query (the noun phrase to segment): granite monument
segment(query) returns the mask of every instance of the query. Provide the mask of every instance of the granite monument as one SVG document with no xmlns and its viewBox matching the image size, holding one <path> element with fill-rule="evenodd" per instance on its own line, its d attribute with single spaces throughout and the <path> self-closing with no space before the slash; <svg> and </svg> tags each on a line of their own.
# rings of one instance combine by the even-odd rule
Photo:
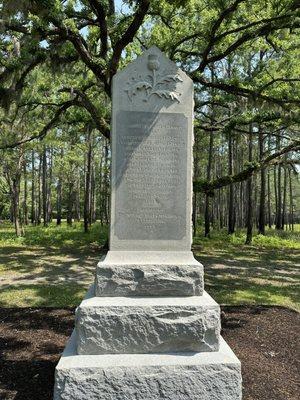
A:
<svg viewBox="0 0 300 400">
<path fill-rule="evenodd" d="M 113 78 L 111 203 L 110 250 L 97 266 L 95 281 L 86 297 L 76 310 L 76 327 L 56 369 L 54 400 L 175 400 L 241 400 L 241 370 L 239 361 L 220 335 L 220 307 L 204 290 L 203 267 L 193 256 L 191 250 L 192 232 L 191 225 L 193 117 L 193 81 L 172 62 L 157 47 L 151 47 Z"/>
</svg>

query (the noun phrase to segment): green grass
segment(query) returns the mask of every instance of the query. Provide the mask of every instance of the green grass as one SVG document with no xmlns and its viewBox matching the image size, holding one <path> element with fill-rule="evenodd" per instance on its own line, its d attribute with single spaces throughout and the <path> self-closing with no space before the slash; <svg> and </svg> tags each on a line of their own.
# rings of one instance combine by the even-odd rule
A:
<svg viewBox="0 0 300 400">
<path fill-rule="evenodd" d="M 206 289 L 219 303 L 232 305 L 249 304 L 280 305 L 300 310 L 300 230 L 298 224 L 294 232 L 268 230 L 265 235 L 255 235 L 251 245 L 244 245 L 246 234 L 242 231 L 230 236 L 224 231 L 213 231 L 210 238 L 204 238 L 201 231 L 194 241 L 194 251 L 196 256 L 205 268 L 205 281 Z"/>
<path fill-rule="evenodd" d="M 59 227 L 54 223 L 49 224 L 46 228 L 41 225 L 37 226 L 27 226 L 25 229 L 25 235 L 22 237 L 16 238 L 12 224 L 6 223 L 0 223 L 0 246 L 47 246 L 45 247 L 72 249 L 82 250 L 86 248 L 96 247 L 96 248 L 104 244 L 107 238 L 108 232 L 108 228 L 97 223 L 93 224 L 89 232 L 84 234 L 83 229 L 83 224 L 78 222 L 68 226 L 64 221 Z"/>
<path fill-rule="evenodd" d="M 25 236 L 20 238 L 15 237 L 13 226 L 8 223 L 0 223 L 0 307 L 39 307 L 43 306 L 56 307 L 77 306 L 82 299 L 86 290 L 92 281 L 95 267 L 102 254 L 101 247 L 107 240 L 108 229 L 97 223 L 93 225 L 88 233 L 84 233 L 82 223 L 75 223 L 70 228 L 64 221 L 61 226 L 57 226 L 53 223 L 47 227 L 39 226 L 26 226 Z"/>
<path fill-rule="evenodd" d="M 208 248 L 213 249 L 221 245 L 222 247 L 229 246 L 232 248 L 236 248 L 241 246 L 244 248 L 266 248 L 283 250 L 288 249 L 296 249 L 300 250 L 300 224 L 295 226 L 294 231 L 278 231 L 271 229 L 266 230 L 266 235 L 254 234 L 252 244 L 248 247 L 244 245 L 246 238 L 246 232 L 243 230 L 231 235 L 227 235 L 226 230 L 213 230 L 209 238 L 205 238 L 202 229 L 194 239 L 194 245 L 201 245 L 208 249 Z"/>
<path fill-rule="evenodd" d="M 0 306 L 5 307 L 64 307 L 77 306 L 82 300 L 86 292 L 86 286 L 74 283 L 67 285 L 40 285 L 36 284 L 26 285 L 28 284 L 20 285 L 12 285 L 9 287 L 1 289 L 0 300 Z"/>
<path fill-rule="evenodd" d="M 96 265 L 102 254 L 101 247 L 107 239 L 108 229 L 97 223 L 93 225 L 89 233 L 85 234 L 81 223 L 77 223 L 69 228 L 65 222 L 60 226 L 51 223 L 48 228 L 27 226 L 25 237 L 15 238 L 13 226 L 7 223 L 0 225 L 0 307 L 35 307 L 50 306 L 62 307 L 78 305 L 91 282 Z M 293 232 L 268 230 L 266 236 L 254 235 L 252 246 L 244 246 L 245 236 L 244 230 L 230 236 L 224 231 L 212 231 L 211 238 L 205 238 L 200 230 L 193 244 L 194 253 L 205 268 L 205 288 L 221 304 L 256 304 L 281 305 L 300 310 L 299 268 L 300 264 L 300 224 Z"/>
</svg>

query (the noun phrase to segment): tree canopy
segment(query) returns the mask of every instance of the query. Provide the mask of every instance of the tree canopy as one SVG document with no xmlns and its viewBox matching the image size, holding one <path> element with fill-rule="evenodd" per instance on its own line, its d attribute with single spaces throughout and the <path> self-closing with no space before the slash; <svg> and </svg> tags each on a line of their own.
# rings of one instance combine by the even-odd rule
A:
<svg viewBox="0 0 300 400">
<path fill-rule="evenodd" d="M 300 79 L 299 50 L 300 6 L 297 0 L 143 0 L 136 1 L 91 0 L 1 0 L 0 7 L 0 148 L 5 152 L 21 153 L 19 148 L 39 150 L 45 140 L 59 141 L 63 140 L 73 145 L 72 131 L 82 132 L 83 137 L 90 128 L 98 141 L 110 139 L 110 119 L 112 80 L 115 74 L 144 50 L 155 44 L 194 80 L 195 88 L 195 177 L 194 190 L 211 197 L 220 188 L 248 180 L 255 173 L 283 163 L 296 175 L 300 144 L 299 133 Z M 205 163 L 200 153 L 208 146 L 210 150 Z M 217 169 L 217 163 L 225 164 L 226 168 Z"/>
</svg>

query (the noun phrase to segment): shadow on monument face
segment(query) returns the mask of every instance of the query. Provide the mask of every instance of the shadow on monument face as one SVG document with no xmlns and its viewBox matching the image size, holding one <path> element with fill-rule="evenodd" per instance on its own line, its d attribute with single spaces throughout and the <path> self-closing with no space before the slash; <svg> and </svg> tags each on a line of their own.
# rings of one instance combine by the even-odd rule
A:
<svg viewBox="0 0 300 400">
<path fill-rule="evenodd" d="M 112 188 L 115 192 L 115 216 L 112 228 L 119 239 L 142 240 L 152 239 L 159 240 L 180 240 L 185 236 L 186 212 L 186 195 L 188 136 L 188 118 L 181 112 L 171 112 L 167 111 L 170 107 L 180 103 L 180 99 L 162 98 L 156 94 L 146 97 L 142 90 L 136 94 L 132 100 L 128 96 L 128 101 L 143 105 L 136 110 L 117 110 L 115 116 L 114 143 L 113 148 L 114 166 L 112 170 Z M 178 82 L 170 81 L 167 88 L 170 93 L 175 93 Z M 157 224 L 150 222 L 147 230 L 147 219 L 151 220 L 153 214 L 157 220 Z M 132 221 L 137 221 L 136 225 L 137 229 L 132 229 Z M 179 68 L 171 73 L 179 74 Z"/>
<path fill-rule="evenodd" d="M 134 100 L 128 97 L 128 103 L 132 102 L 143 103 L 148 106 L 148 110 L 142 111 L 137 111 L 119 110 L 116 116 L 117 123 L 115 131 L 116 138 L 114 139 L 118 140 L 120 133 L 120 129 L 124 128 L 122 117 L 124 118 L 124 114 L 130 113 L 132 116 L 131 122 L 136 124 L 141 123 L 141 116 L 147 114 L 147 126 L 145 126 L 143 132 L 139 132 L 140 136 L 136 135 L 137 139 L 134 146 L 131 147 L 128 151 L 126 159 L 121 160 L 119 156 L 118 149 L 115 155 L 116 161 L 117 172 L 114 184 L 116 189 L 118 187 L 122 180 L 123 175 L 126 171 L 133 154 L 138 147 L 149 137 L 159 118 L 162 109 L 167 109 L 174 104 L 172 99 L 162 99 L 157 94 L 153 94 L 148 101 L 142 92 L 141 92 L 134 96 Z M 168 85 L 168 90 L 176 92 L 176 82 L 170 82 Z M 180 69 L 178 68 L 174 74 L 179 74 Z M 131 136 L 132 132 L 128 132 L 127 136 Z"/>
</svg>

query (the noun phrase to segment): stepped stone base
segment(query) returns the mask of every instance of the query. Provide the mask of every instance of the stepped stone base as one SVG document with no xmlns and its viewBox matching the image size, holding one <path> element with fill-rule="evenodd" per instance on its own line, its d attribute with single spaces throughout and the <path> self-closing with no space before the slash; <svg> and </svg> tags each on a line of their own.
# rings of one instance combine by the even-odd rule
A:
<svg viewBox="0 0 300 400">
<path fill-rule="evenodd" d="M 56 379 L 54 400 L 166 400 L 241 400 L 241 371 L 240 362 L 222 338 L 219 352 L 202 353 L 140 354 L 108 355 L 99 355 L 85 356 L 76 354 L 76 336 L 74 332 L 56 369 Z"/>
<path fill-rule="evenodd" d="M 153 297 L 94 297 L 86 298 L 76 310 L 76 329 L 78 337 L 78 344 L 77 348 L 78 354 L 111 354 L 144 353 L 164 353 L 172 351 L 181 352 L 186 351 L 207 352 L 219 350 L 220 326 L 220 307 L 205 291 L 202 296 L 182 297 L 165 297 L 161 298 Z"/>
<path fill-rule="evenodd" d="M 191 251 L 181 251 L 177 252 L 167 251 L 109 251 L 105 258 L 98 263 L 96 274 L 95 296 L 113 297 L 124 296 L 198 296 L 202 295 L 204 283 L 203 274 L 203 266 L 194 257 Z"/>
</svg>

